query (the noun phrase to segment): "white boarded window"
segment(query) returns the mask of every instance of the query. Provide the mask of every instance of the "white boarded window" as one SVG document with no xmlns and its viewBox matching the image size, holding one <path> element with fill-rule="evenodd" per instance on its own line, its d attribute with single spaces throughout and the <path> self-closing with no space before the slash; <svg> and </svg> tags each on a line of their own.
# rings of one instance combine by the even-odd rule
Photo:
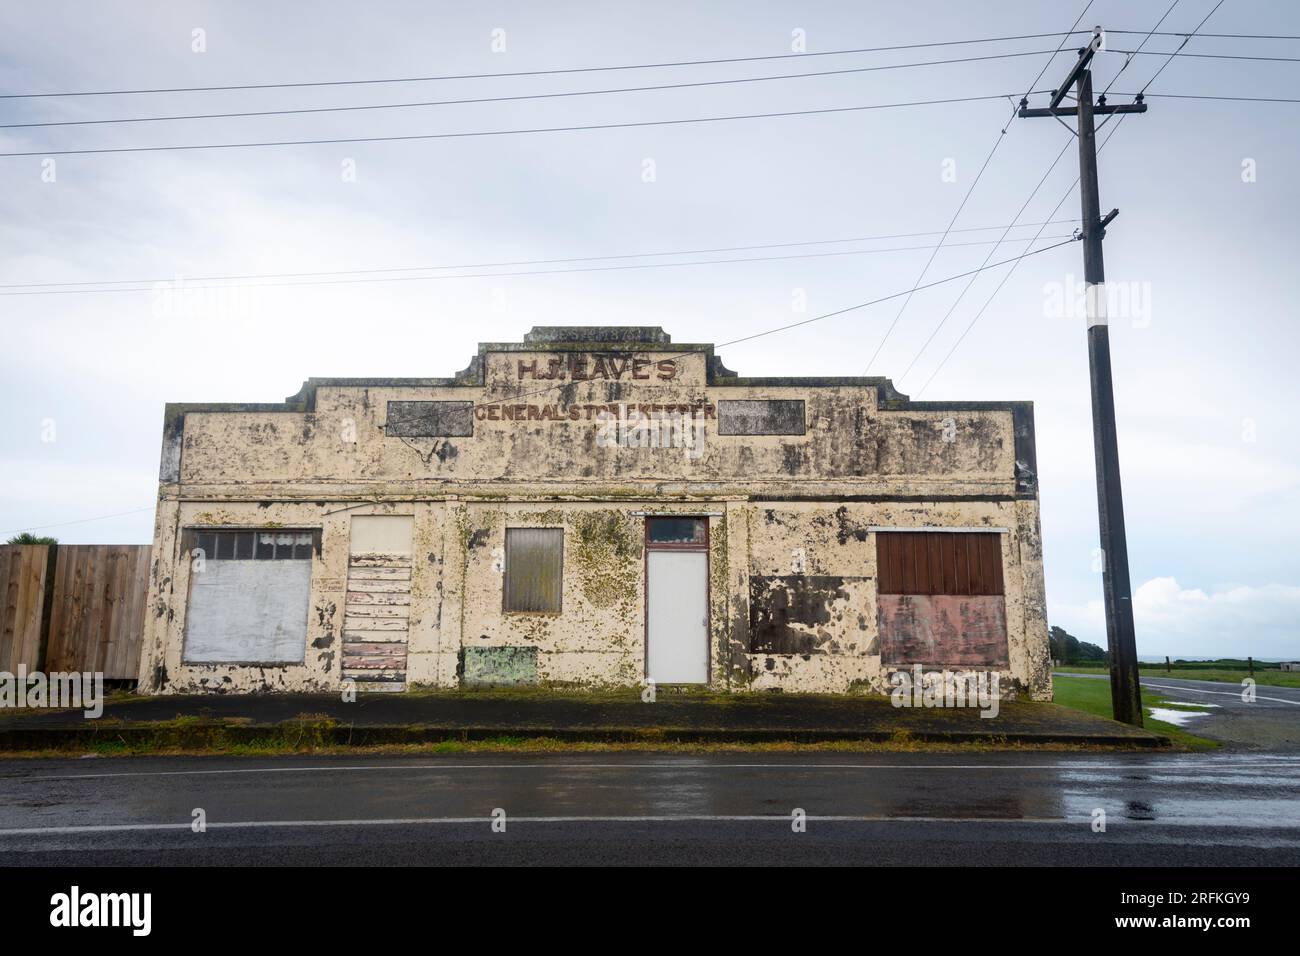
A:
<svg viewBox="0 0 1300 956">
<path fill-rule="evenodd" d="M 184 663 L 236 663 L 263 664 L 300 663 L 304 660 L 310 599 L 311 559 L 318 540 L 311 530 L 190 531 L 186 555 L 192 560 L 183 657 Z"/>
<path fill-rule="evenodd" d="M 560 613 L 563 555 L 563 530 L 548 528 L 514 528 L 506 530 L 504 610 L 510 612 Z"/>
</svg>

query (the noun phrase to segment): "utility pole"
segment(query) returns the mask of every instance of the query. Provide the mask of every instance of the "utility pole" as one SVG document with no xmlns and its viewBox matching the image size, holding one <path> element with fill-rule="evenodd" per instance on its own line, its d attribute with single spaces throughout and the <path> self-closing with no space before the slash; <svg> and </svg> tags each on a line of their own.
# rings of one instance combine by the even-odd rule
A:
<svg viewBox="0 0 1300 956">
<path fill-rule="evenodd" d="M 1089 44 L 1079 51 L 1079 58 L 1064 82 L 1055 90 L 1047 109 L 1029 109 L 1022 99 L 1019 117 L 1048 117 L 1077 116 L 1081 206 L 1081 236 L 1084 253 L 1085 293 L 1104 598 L 1109 653 L 1113 716 L 1120 722 L 1141 726 L 1143 721 L 1119 464 L 1108 327 L 1102 241 L 1106 227 L 1119 213 L 1114 209 L 1103 218 L 1100 212 L 1094 116 L 1145 112 L 1147 108 L 1140 95 L 1133 105 L 1108 106 L 1104 96 L 1094 105 L 1090 62 L 1104 40 L 1099 26 Z M 1076 107 L 1059 108 L 1071 85 L 1076 88 Z"/>
</svg>

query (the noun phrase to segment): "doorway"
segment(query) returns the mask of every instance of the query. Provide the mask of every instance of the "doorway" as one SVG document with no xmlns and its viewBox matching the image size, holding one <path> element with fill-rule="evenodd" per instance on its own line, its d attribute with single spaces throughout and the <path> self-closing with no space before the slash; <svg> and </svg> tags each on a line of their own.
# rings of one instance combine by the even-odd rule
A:
<svg viewBox="0 0 1300 956">
<path fill-rule="evenodd" d="M 670 516 L 646 518 L 646 670 L 648 678 L 658 684 L 708 684 L 710 675 L 709 642 L 708 522 L 706 518 Z"/>
</svg>

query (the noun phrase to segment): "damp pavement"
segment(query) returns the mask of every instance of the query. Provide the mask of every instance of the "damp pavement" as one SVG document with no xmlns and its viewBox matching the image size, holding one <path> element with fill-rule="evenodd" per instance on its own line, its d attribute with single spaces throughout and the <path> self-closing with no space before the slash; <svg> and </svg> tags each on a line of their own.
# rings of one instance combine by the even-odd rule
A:
<svg viewBox="0 0 1300 956">
<path fill-rule="evenodd" d="M 1157 676 L 1141 676 L 1141 686 L 1165 697 L 1169 701 L 1206 707 L 1205 713 L 1183 712 L 1180 727 L 1190 733 L 1220 742 L 1230 748 L 1300 754 L 1300 688 L 1280 687 L 1256 684 L 1254 701 L 1242 701 L 1242 684 L 1234 683 L 1166 678 Z M 1108 681 L 1108 675 L 1074 674 L 1060 670 L 1059 675 Z"/>
<path fill-rule="evenodd" d="M 588 865 L 723 864 L 1297 866 L 1300 858 L 1300 757 L 1245 753 L 1183 754 L 1164 752 L 1085 753 L 1006 752 L 985 754 L 546 754 L 412 756 L 178 757 L 9 760 L 0 765 L 0 865 L 544 864 Z"/>
</svg>

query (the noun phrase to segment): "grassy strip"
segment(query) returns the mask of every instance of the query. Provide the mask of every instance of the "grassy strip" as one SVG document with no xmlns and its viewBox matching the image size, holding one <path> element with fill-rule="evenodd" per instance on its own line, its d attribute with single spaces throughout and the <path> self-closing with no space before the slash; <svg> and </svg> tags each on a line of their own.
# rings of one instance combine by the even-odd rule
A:
<svg viewBox="0 0 1300 956">
<path fill-rule="evenodd" d="M 743 754 L 868 753 L 926 752 L 930 753 L 1053 752 L 1113 752 L 1117 750 L 1150 750 L 1146 747 L 1055 743 L 1029 744 L 990 740 L 960 744 L 919 741 L 902 732 L 887 741 L 826 741 L 809 743 L 786 741 L 752 743 L 571 741 L 548 737 L 503 736 L 478 740 L 448 740 L 430 743 L 357 746 L 332 744 L 310 745 L 277 736 L 234 744 L 216 749 L 158 745 L 137 741 L 104 740 L 70 749 L 51 748 L 27 751 L 0 751 L 0 759 L 66 758 L 71 755 L 100 757 L 165 756 L 233 756 L 342 755 L 359 754 L 405 756 L 486 753 L 597 753 Z"/>
<path fill-rule="evenodd" d="M 1058 674 L 1053 677 L 1054 702 L 1060 705 L 1104 717 L 1110 717 L 1112 713 L 1111 691 L 1109 682 L 1082 678 L 1072 678 Z M 1194 705 L 1170 704 L 1163 695 L 1144 689 L 1142 694 L 1144 710 L 1144 729 L 1168 736 L 1176 748 L 1196 751 L 1216 749 L 1220 746 L 1218 742 L 1194 735 L 1174 725 L 1151 717 L 1151 706 L 1200 713 L 1208 712 Z"/>
<path fill-rule="evenodd" d="M 1300 672 L 1285 672 L 1275 669 L 1264 669 L 1258 666 L 1252 676 L 1246 669 L 1196 668 L 1180 668 L 1176 666 L 1170 671 L 1165 670 L 1164 665 L 1154 664 L 1141 664 L 1139 668 L 1140 676 L 1153 679 L 1163 677 L 1172 679 L 1214 681 L 1239 685 L 1244 678 L 1253 677 L 1257 685 L 1300 688 Z M 1102 667 L 1064 665 L 1054 672 L 1054 676 L 1067 676 L 1071 674 L 1109 674 L 1108 668 Z"/>
</svg>

